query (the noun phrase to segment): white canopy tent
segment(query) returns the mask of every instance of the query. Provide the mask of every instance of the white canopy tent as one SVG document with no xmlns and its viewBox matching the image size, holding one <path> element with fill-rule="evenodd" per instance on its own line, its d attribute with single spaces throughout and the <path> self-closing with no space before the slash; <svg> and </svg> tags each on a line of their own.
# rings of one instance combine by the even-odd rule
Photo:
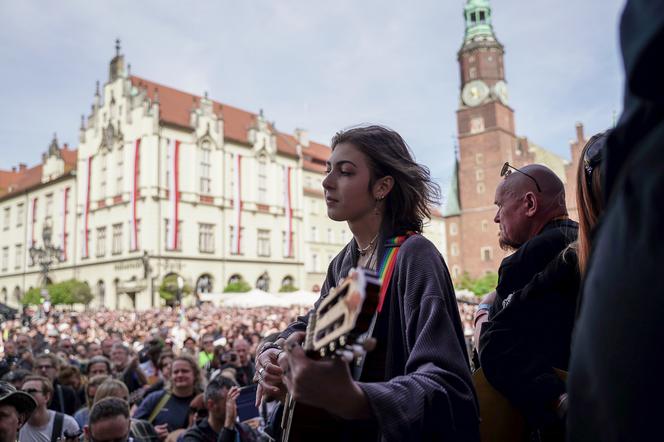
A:
<svg viewBox="0 0 664 442">
<path fill-rule="evenodd" d="M 201 301 L 210 302 L 218 306 L 246 308 L 269 306 L 289 307 L 294 305 L 301 306 L 312 306 L 319 297 L 317 293 L 301 290 L 295 292 L 281 293 L 271 293 L 256 289 L 249 290 L 251 291 L 240 293 L 204 293 L 200 294 Z"/>
</svg>

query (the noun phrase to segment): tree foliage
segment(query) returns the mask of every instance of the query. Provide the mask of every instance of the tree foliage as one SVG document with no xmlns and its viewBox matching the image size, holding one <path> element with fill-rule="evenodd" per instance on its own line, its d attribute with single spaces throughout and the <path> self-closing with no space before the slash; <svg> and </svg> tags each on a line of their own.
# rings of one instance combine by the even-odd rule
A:
<svg viewBox="0 0 664 442">
<path fill-rule="evenodd" d="M 178 288 L 177 283 L 177 279 L 178 275 L 174 274 L 170 274 L 165 277 L 160 285 L 159 290 L 160 297 L 168 303 L 172 303 L 176 301 Z M 185 282 L 182 291 L 182 297 L 187 296 L 193 292 L 192 287 Z"/>
<path fill-rule="evenodd" d="M 465 289 L 471 291 L 477 296 L 482 296 L 496 289 L 498 279 L 498 274 L 494 272 L 488 273 L 478 278 L 471 278 L 465 271 L 456 287 L 458 289 Z"/>
<path fill-rule="evenodd" d="M 285 284 L 284 286 L 283 284 L 279 290 L 279 292 L 285 292 L 285 293 L 298 291 L 300 289 L 298 288 L 292 284 Z"/>
<path fill-rule="evenodd" d="M 224 289 L 224 293 L 240 293 L 247 292 L 251 290 L 251 286 L 245 280 L 241 279 L 237 281 L 229 283 Z"/>
<path fill-rule="evenodd" d="M 52 305 L 67 305 L 80 304 L 87 305 L 92 301 L 93 295 L 89 286 L 85 283 L 74 279 L 70 279 L 59 283 L 47 285 L 47 289 L 49 293 L 50 301 Z M 41 287 L 33 288 L 27 291 L 22 298 L 21 302 L 25 305 L 37 305 L 42 304 L 44 300 L 41 294 Z"/>
</svg>

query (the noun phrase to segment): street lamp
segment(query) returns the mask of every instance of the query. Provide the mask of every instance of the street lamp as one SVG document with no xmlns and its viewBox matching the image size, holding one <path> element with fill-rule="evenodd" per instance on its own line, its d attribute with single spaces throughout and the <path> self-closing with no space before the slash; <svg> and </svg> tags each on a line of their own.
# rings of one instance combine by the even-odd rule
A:
<svg viewBox="0 0 664 442">
<path fill-rule="evenodd" d="M 182 293 L 184 286 L 184 278 L 178 274 L 177 279 L 177 287 L 176 300 L 177 306 L 181 306 Z"/>
<path fill-rule="evenodd" d="M 40 266 L 40 272 L 42 275 L 42 287 L 40 293 L 44 303 L 48 302 L 50 307 L 50 298 L 47 287 L 48 275 L 51 265 L 55 262 L 64 262 L 62 249 L 53 245 L 51 241 L 52 237 L 52 228 L 49 223 L 45 223 L 42 232 L 43 247 L 40 248 L 35 246 L 34 244 L 30 247 L 29 252 L 32 263 L 38 263 Z M 45 309 L 47 314 L 49 312 Z"/>
</svg>

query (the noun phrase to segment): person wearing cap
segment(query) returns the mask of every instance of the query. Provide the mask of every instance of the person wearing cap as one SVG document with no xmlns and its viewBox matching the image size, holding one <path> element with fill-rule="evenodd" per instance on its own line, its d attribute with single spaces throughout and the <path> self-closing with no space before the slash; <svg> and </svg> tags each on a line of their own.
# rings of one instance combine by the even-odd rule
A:
<svg viewBox="0 0 664 442">
<path fill-rule="evenodd" d="M 30 395 L 20 391 L 17 391 L 15 387 L 9 383 L 0 381 L 0 442 L 15 442 L 17 438 L 19 430 L 31 416 L 37 406 L 36 402 Z"/>
</svg>

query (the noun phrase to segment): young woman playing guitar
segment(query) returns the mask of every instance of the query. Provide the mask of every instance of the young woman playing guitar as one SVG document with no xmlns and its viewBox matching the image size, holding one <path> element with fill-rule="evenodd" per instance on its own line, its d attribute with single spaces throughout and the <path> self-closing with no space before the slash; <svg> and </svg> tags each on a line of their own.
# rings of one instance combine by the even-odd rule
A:
<svg viewBox="0 0 664 442">
<path fill-rule="evenodd" d="M 359 266 L 378 271 L 386 254 L 400 244 L 391 276 L 381 282 L 388 285 L 372 331 L 377 343 L 375 350 L 367 354 L 362 369 L 339 360 L 316 361 L 307 357 L 299 344 L 303 339 L 308 317 L 301 317 L 284 331 L 276 342 L 263 345 L 256 362 L 259 402 L 262 396 L 282 398 L 287 390 L 297 402 L 321 408 L 338 418 L 345 431 L 342 440 L 385 441 L 479 441 L 478 413 L 454 290 L 443 258 L 433 244 L 421 235 L 423 224 L 440 192 L 426 168 L 415 162 L 405 142 L 398 133 L 380 126 L 365 126 L 340 132 L 332 140 L 332 151 L 323 185 L 329 218 L 338 221 L 346 221 L 354 237 L 330 264 L 318 304 L 348 273 L 351 268 Z"/>
</svg>

